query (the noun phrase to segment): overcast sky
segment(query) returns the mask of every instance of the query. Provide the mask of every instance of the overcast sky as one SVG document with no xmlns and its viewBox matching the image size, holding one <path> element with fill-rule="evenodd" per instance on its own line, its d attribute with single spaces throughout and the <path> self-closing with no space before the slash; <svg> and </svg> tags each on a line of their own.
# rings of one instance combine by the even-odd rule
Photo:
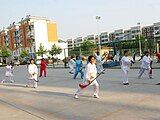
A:
<svg viewBox="0 0 160 120">
<path fill-rule="evenodd" d="M 0 5 L 1 3 L 0 10 L 1 11 L 0 18 L 0 29 L 9 26 L 10 23 L 17 22 L 23 17 L 27 15 L 44 16 L 56 22 L 58 27 L 58 35 L 60 39 L 74 38 L 76 37 L 83 36 L 100 32 L 111 32 L 117 29 L 127 29 L 137 24 L 137 22 L 140 22 L 142 26 L 146 25 L 150 25 L 156 22 L 160 22 L 160 0 L 0 0 Z M 102 17 L 101 18 L 98 23 L 95 18 L 97 15 Z"/>
</svg>

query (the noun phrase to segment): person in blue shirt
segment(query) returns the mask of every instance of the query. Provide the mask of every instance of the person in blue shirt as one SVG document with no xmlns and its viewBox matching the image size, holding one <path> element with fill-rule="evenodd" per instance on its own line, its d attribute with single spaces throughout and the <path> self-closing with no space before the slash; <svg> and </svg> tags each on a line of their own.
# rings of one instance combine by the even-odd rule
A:
<svg viewBox="0 0 160 120">
<path fill-rule="evenodd" d="M 77 79 L 76 78 L 79 72 L 81 73 L 81 79 L 83 79 L 84 75 L 83 71 L 82 68 L 83 70 L 83 65 L 82 61 L 79 56 L 76 56 L 76 61 L 75 62 L 76 68 L 75 66 L 75 71 L 73 79 Z"/>
</svg>

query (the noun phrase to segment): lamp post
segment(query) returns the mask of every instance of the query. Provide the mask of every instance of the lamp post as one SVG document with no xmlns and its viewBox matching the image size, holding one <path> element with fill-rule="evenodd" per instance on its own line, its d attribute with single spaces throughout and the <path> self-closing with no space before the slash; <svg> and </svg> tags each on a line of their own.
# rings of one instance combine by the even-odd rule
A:
<svg viewBox="0 0 160 120">
<path fill-rule="evenodd" d="M 100 16 L 96 16 L 97 24 L 98 37 L 98 47 L 100 54 L 101 52 L 101 45 L 99 32 L 99 23 L 98 22 L 100 21 L 101 17 Z"/>
<path fill-rule="evenodd" d="M 140 36 L 141 34 L 140 23 L 137 23 L 138 27 L 138 31 L 140 31 L 140 34 L 138 34 L 139 42 L 139 51 L 141 57 L 142 55 L 142 50 L 141 46 L 141 42 L 140 38 L 141 40 Z"/>
</svg>

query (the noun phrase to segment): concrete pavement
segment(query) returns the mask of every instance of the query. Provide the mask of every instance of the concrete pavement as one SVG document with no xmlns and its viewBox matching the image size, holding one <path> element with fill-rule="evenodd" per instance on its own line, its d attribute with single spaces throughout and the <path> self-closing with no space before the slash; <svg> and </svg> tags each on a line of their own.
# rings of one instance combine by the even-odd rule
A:
<svg viewBox="0 0 160 120">
<path fill-rule="evenodd" d="M 0 115 L 0 119 L 7 120 L 125 120 L 160 120 L 160 92 L 160 86 L 154 84 L 160 82 L 159 75 L 159 69 L 154 69 L 154 79 L 148 79 L 148 75 L 144 75 L 142 79 L 137 79 L 138 69 L 131 69 L 129 75 L 130 86 L 123 86 L 121 79 L 121 71 L 118 69 L 110 69 L 106 70 L 105 74 L 99 77 L 98 80 L 100 84 L 100 99 L 93 98 L 92 87 L 88 88 L 79 99 L 74 99 L 73 96 L 77 88 L 78 83 L 82 81 L 79 76 L 75 81 L 70 74 L 68 69 L 48 69 L 48 73 L 46 79 L 45 77 L 39 78 L 39 85 L 37 89 L 31 88 L 25 88 L 25 84 L 27 79 L 27 70 L 26 66 L 20 66 L 15 68 L 14 77 L 15 83 L 6 83 L 0 85 L 0 109 L 1 107 Z M 0 68 L 0 80 L 3 79 L 5 71 L 4 68 Z"/>
</svg>

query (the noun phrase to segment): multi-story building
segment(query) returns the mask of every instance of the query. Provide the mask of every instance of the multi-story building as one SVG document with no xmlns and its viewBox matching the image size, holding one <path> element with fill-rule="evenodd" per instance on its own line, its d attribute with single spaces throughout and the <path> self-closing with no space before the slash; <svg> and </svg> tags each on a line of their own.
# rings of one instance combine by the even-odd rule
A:
<svg viewBox="0 0 160 120">
<path fill-rule="evenodd" d="M 19 24 L 15 24 L 15 21 L 12 25 L 11 23 L 10 26 L 6 29 L 8 29 L 7 34 L 8 41 L 6 38 L 6 43 L 8 43 L 8 46 L 9 48 L 12 52 L 13 57 L 18 57 L 20 54 L 21 50 L 21 46 L 20 45 L 21 41 L 19 33 Z"/>
<path fill-rule="evenodd" d="M 0 47 L 2 47 L 4 43 L 8 46 L 9 46 L 8 36 L 7 33 L 7 29 L 2 29 L 4 30 L 0 31 Z"/>
<path fill-rule="evenodd" d="M 114 40 L 115 40 L 115 33 L 113 32 L 111 33 L 109 33 L 109 40 L 110 42 Z"/>
<path fill-rule="evenodd" d="M 114 31 L 115 39 L 115 40 L 119 40 L 119 41 L 123 40 L 123 29 L 118 29 L 120 30 L 116 30 Z"/>
<path fill-rule="evenodd" d="M 159 48 L 160 40 L 160 22 L 156 22 L 158 23 L 154 23 L 154 37 L 157 42 L 157 47 L 156 45 L 157 51 L 158 52 L 159 52 Z"/>
<path fill-rule="evenodd" d="M 74 39 L 74 47 L 78 47 L 81 46 L 82 42 L 83 44 L 84 39 L 81 37 L 76 37 L 78 38 Z"/>
<path fill-rule="evenodd" d="M 154 40 L 154 26 L 152 25 L 150 26 L 148 26 L 142 27 L 142 37 L 143 35 L 146 39 L 150 40 Z"/>
<path fill-rule="evenodd" d="M 44 49 L 48 50 L 51 49 L 52 45 L 55 44 L 58 46 L 59 46 L 59 44 L 63 44 L 61 43 L 58 42 L 57 30 L 57 26 L 56 23 L 44 17 L 40 17 L 27 15 L 26 18 L 22 19 L 21 20 L 18 24 L 12 23 L 8 28 L 7 26 L 7 30 L 4 31 L 4 30 L 0 32 L 0 44 L 1 46 L 3 42 L 7 43 L 7 44 L 12 52 L 13 52 L 13 57 L 17 56 L 21 56 L 20 55 L 22 49 L 26 49 L 29 53 L 30 57 L 33 58 L 35 57 L 41 43 L 44 47 Z M 63 43 L 65 45 L 62 45 L 62 50 L 64 46 L 66 49 L 67 47 L 67 43 Z M 45 59 L 46 58 L 50 55 L 44 55 Z M 38 59 L 42 57 L 38 56 L 37 56 Z M 64 57 L 63 55 L 62 60 Z M 67 54 L 66 56 L 68 56 Z"/>
<path fill-rule="evenodd" d="M 74 46 L 74 41 L 71 39 L 69 39 L 67 40 L 68 48 L 73 48 Z"/>
<path fill-rule="evenodd" d="M 123 40 L 131 40 L 132 38 L 131 33 L 131 29 L 127 29 L 129 30 L 124 30 L 123 36 Z"/>
<path fill-rule="evenodd" d="M 154 36 L 157 41 L 160 41 L 160 22 L 156 23 L 154 23 Z"/>
<path fill-rule="evenodd" d="M 109 41 L 109 39 L 108 32 L 104 32 L 100 34 L 100 43 L 103 44 L 110 42 Z"/>
<path fill-rule="evenodd" d="M 139 36 L 141 35 L 141 27 L 139 26 L 133 26 L 135 27 L 131 27 L 131 39 L 134 40 Z"/>
<path fill-rule="evenodd" d="M 93 34 L 91 35 L 86 35 L 88 36 L 84 37 L 84 40 L 87 40 L 92 42 L 95 43 L 95 35 Z"/>
</svg>

